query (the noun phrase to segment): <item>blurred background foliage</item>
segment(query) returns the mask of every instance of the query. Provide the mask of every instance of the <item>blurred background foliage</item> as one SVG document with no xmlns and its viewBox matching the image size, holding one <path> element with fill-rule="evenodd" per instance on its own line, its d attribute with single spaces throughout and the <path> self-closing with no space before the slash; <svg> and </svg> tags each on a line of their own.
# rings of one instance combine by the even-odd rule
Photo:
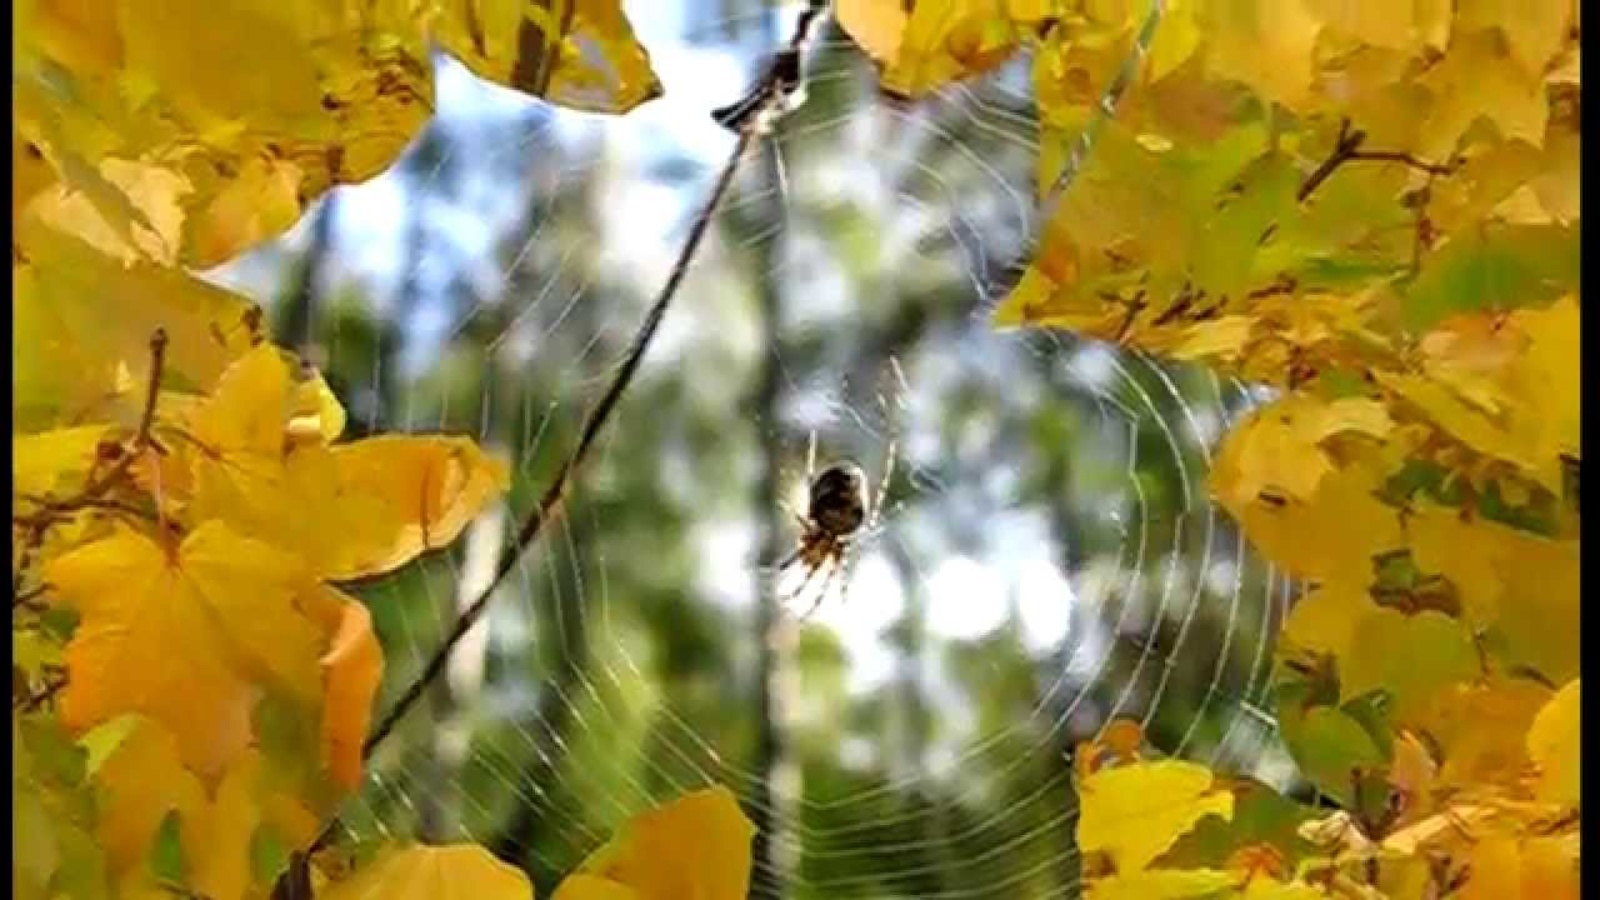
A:
<svg viewBox="0 0 1600 900">
<path fill-rule="evenodd" d="M 1294 780 L 1265 703 L 1272 636 L 1293 588 L 1247 552 L 1236 530 L 1206 499 L 1203 478 L 1213 443 L 1261 394 L 1201 370 L 1169 367 L 1060 334 L 994 332 L 986 318 L 1028 251 L 1034 136 L 1024 62 L 907 110 L 877 98 L 869 66 L 830 21 L 813 47 L 807 104 L 749 159 L 635 384 L 560 520 L 526 556 L 422 713 L 384 746 L 345 817 L 353 835 L 468 836 L 527 866 L 541 895 L 629 814 L 709 781 L 729 784 L 759 826 L 754 894 L 803 897 L 1051 896 L 1077 893 L 1071 751 L 1115 714 L 1141 718 L 1158 748 L 1285 786 Z M 318 364 L 351 412 L 351 430 L 468 433 L 513 461 L 514 488 L 454 549 L 362 589 L 389 657 L 381 708 L 415 675 L 571 448 L 579 424 L 619 362 L 730 142 L 704 111 L 733 99 L 788 21 L 759 1 L 629 9 L 666 82 L 667 97 L 619 121 L 555 110 L 481 83 L 441 56 L 438 115 L 389 174 L 333 193 L 291 233 L 215 274 L 269 306 L 278 338 Z M 881 531 L 860 546 L 847 586 L 796 633 L 776 610 L 770 568 L 792 548 L 797 528 L 782 504 L 801 483 L 811 433 L 823 458 L 857 458 L 877 485 L 891 438 L 901 451 Z"/>
</svg>

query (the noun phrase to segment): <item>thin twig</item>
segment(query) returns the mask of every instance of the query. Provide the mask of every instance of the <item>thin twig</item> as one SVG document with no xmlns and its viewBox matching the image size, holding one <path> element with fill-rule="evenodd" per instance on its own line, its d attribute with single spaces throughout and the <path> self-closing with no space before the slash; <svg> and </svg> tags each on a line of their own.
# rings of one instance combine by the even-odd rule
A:
<svg viewBox="0 0 1600 900">
<path fill-rule="evenodd" d="M 154 443 L 152 433 L 160 383 L 163 376 L 168 337 L 164 329 L 158 327 L 152 334 L 149 341 L 151 363 L 144 404 L 138 429 L 133 440 L 133 452 L 123 454 L 111 468 L 97 478 L 92 478 L 76 496 L 56 501 L 45 501 L 46 507 L 29 518 L 13 515 L 13 526 L 23 526 L 25 531 L 13 578 L 13 598 L 21 594 L 24 575 L 33 563 L 33 556 L 51 525 L 61 520 L 66 514 L 90 507 L 118 508 L 123 505 L 102 499 L 104 494 L 126 477 L 136 457 L 147 447 Z"/>
<path fill-rule="evenodd" d="M 1366 137 L 1364 132 L 1352 129 L 1350 120 L 1346 118 L 1341 121 L 1339 133 L 1332 152 L 1307 178 L 1297 193 L 1297 201 L 1304 202 L 1338 167 L 1351 158 Z"/>
<path fill-rule="evenodd" d="M 673 299 L 755 135 L 754 118 L 738 131 L 738 136 L 704 205 L 697 215 L 667 279 L 647 313 L 622 364 L 601 399 L 584 420 L 577 445 L 561 465 L 549 487 L 521 525 L 509 553 L 503 555 L 492 579 L 459 617 L 426 664 L 368 736 L 362 747 L 363 760 L 369 759 L 444 670 L 451 652 L 482 616 L 500 583 L 519 564 L 521 557 L 547 524 L 560 515 L 572 477 L 583 462 L 629 386 Z M 812 21 L 828 4 L 815 2 L 800 17 L 788 47 L 793 51 L 802 45 Z M 339 822 L 337 815 L 328 822 L 307 847 L 302 859 L 307 859 L 326 846 Z M 770 66 L 762 77 L 766 80 L 776 79 L 778 73 Z M 775 96 L 775 84 L 767 84 L 763 88 Z"/>
<path fill-rule="evenodd" d="M 1349 119 L 1343 119 L 1333 151 L 1307 178 L 1297 193 L 1297 201 L 1303 202 L 1342 165 L 1348 162 L 1389 162 L 1400 163 L 1431 175 L 1447 175 L 1453 173 L 1460 163 L 1460 159 L 1454 159 L 1446 163 L 1430 163 L 1404 151 L 1374 150 L 1364 150 L 1360 149 L 1366 138 L 1366 133 L 1358 129 L 1352 129 Z"/>
<path fill-rule="evenodd" d="M 375 728 L 363 745 L 363 758 L 369 758 L 421 696 L 427 685 L 443 671 L 450 652 L 481 616 L 497 586 L 519 562 L 521 556 L 547 523 L 560 513 L 572 475 L 581 465 L 633 378 L 709 224 L 752 138 L 748 130 L 742 131 L 705 206 L 701 210 L 667 280 L 636 335 L 623 364 L 583 424 L 577 446 L 565 460 L 544 495 L 522 523 L 509 554 L 504 555 L 488 585 L 461 615 L 422 671 Z"/>
</svg>

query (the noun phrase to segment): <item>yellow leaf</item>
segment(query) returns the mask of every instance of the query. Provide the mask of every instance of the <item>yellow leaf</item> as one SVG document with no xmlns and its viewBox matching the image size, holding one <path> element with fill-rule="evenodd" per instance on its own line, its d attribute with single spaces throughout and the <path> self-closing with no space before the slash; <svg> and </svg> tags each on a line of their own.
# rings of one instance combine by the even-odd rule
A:
<svg viewBox="0 0 1600 900">
<path fill-rule="evenodd" d="M 1328 894 L 1323 888 L 1299 881 L 1291 882 L 1284 882 L 1266 878 L 1253 878 L 1239 895 L 1244 900 L 1326 900 Z"/>
<path fill-rule="evenodd" d="M 1164 900 L 1210 896 L 1237 883 L 1237 878 L 1229 872 L 1209 869 L 1187 870 L 1173 870 L 1159 869 L 1116 874 L 1089 882 L 1085 895 L 1088 900 Z"/>
<path fill-rule="evenodd" d="M 1535 717 L 1526 739 L 1528 755 L 1540 768 L 1537 793 L 1541 800 L 1575 808 L 1579 806 L 1581 758 L 1580 751 L 1580 680 L 1575 678 L 1557 692 Z"/>
<path fill-rule="evenodd" d="M 1375 607 L 1364 587 L 1341 578 L 1320 584 L 1297 601 L 1284 626 L 1283 637 L 1294 647 L 1318 654 L 1338 655 L 1348 650 L 1360 620 Z"/>
<path fill-rule="evenodd" d="M 17 119 L 35 130 L 62 172 L 64 185 L 89 202 L 75 213 L 78 233 L 98 232 L 103 243 L 158 261 L 207 268 L 292 225 L 305 205 L 333 184 L 363 181 L 389 166 L 427 116 L 433 90 L 418 5 L 386 3 L 278 4 L 209 4 L 199 0 L 176 0 L 158 6 L 121 0 L 93 4 L 31 4 L 18 26 Z"/>
<path fill-rule="evenodd" d="M 153 838 L 167 815 L 177 814 L 187 885 L 204 897 L 244 897 L 252 882 L 249 848 L 261 815 L 254 794 L 260 761 L 250 752 L 232 764 L 213 793 L 207 791 L 193 773 L 183 767 L 172 735 L 152 720 L 138 717 L 95 775 L 101 791 L 100 835 L 115 877 L 136 894 L 153 887 L 143 867 Z"/>
<path fill-rule="evenodd" d="M 55 430 L 27 436 L 13 435 L 13 494 L 29 497 L 41 497 L 52 494 L 63 496 L 80 487 L 97 460 L 99 445 L 111 435 L 111 429 L 105 425 L 89 425 Z"/>
<path fill-rule="evenodd" d="M 1309 12 L 1305 0 L 1240 0 L 1236 2 L 1206 4 L 1200 7 L 1201 30 L 1210 37 L 1206 64 L 1214 76 L 1238 81 L 1250 87 L 1267 100 L 1297 111 L 1304 109 L 1311 99 L 1313 51 L 1322 24 Z"/>
<path fill-rule="evenodd" d="M 532 900 L 533 892 L 525 873 L 496 859 L 481 846 L 466 844 L 443 846 L 412 846 L 388 852 L 354 872 L 350 877 L 335 882 L 317 894 L 329 900 L 464 900 Z"/>
<path fill-rule="evenodd" d="M 1512 321 L 1528 340 L 1527 349 L 1518 359 L 1510 375 L 1520 401 L 1516 408 L 1519 430 L 1533 431 L 1529 449 L 1546 486 L 1560 486 L 1559 457 L 1564 454 L 1577 458 L 1581 456 L 1580 439 L 1581 426 L 1580 313 L 1576 297 L 1569 294 L 1544 309 L 1521 309 L 1512 313 Z"/>
<path fill-rule="evenodd" d="M 1411 0 L 1306 0 L 1307 8 L 1331 28 L 1337 29 L 1362 42 L 1378 47 L 1408 50 L 1413 49 L 1422 39 L 1423 35 L 1416 22 L 1416 3 Z"/>
<path fill-rule="evenodd" d="M 1576 11 L 1571 0 L 1553 0 L 1532 5 L 1511 0 L 1461 0 L 1456 17 L 1456 26 L 1464 31 L 1492 28 L 1500 30 L 1508 41 L 1511 53 L 1521 67 L 1529 73 L 1542 73 L 1565 42 Z"/>
<path fill-rule="evenodd" d="M 990 70 L 1008 58 L 1020 44 L 1023 34 L 1019 26 L 993 0 L 922 0 L 912 7 L 908 21 L 902 33 L 897 55 L 881 76 L 881 87 L 886 91 L 909 98 L 917 98 L 957 80 Z"/>
<path fill-rule="evenodd" d="M 1439 770 L 1428 748 L 1410 730 L 1402 731 L 1393 744 L 1389 781 L 1401 795 L 1405 803 L 1404 811 L 1408 816 L 1418 810 L 1426 810 L 1431 804 L 1432 790 Z"/>
<path fill-rule="evenodd" d="M 1576 900 L 1581 896 L 1577 852 L 1567 852 L 1559 838 L 1526 838 L 1521 840 L 1507 835 L 1491 835 L 1473 845 L 1468 858 L 1469 876 L 1459 895 L 1464 900 L 1496 900 L 1513 897 L 1538 898 L 1542 900 Z"/>
<path fill-rule="evenodd" d="M 424 552 L 449 545 L 488 502 L 509 484 L 509 470 L 503 461 L 486 456 L 474 442 L 467 438 L 382 436 L 336 447 L 331 451 L 338 474 L 338 497 L 348 501 L 359 498 L 360 515 L 352 515 L 343 522 L 350 529 L 343 534 L 330 533 L 324 538 L 336 540 L 331 559 L 324 562 L 323 576 L 336 580 L 356 578 L 392 570 Z"/>
<path fill-rule="evenodd" d="M 840 0 L 835 5 L 835 15 L 840 26 L 872 58 L 882 64 L 890 64 L 896 58 L 908 18 L 900 0 Z"/>
<path fill-rule="evenodd" d="M 1201 42 L 1201 33 L 1196 20 L 1197 0 L 1169 0 L 1165 12 L 1149 49 L 1148 77 L 1151 82 L 1157 81 L 1177 69 L 1192 57 Z"/>
<path fill-rule="evenodd" d="M 579 872 L 568 877 L 562 881 L 554 895 L 553 900 L 636 900 L 640 896 L 632 887 L 603 878 Z"/>
<path fill-rule="evenodd" d="M 1086 853 L 1105 851 L 1112 857 L 1118 872 L 1129 873 L 1140 871 L 1207 815 L 1218 815 L 1231 822 L 1234 796 L 1225 790 L 1214 790 L 1212 773 L 1202 766 L 1173 759 L 1099 770 L 1078 785 L 1081 808 L 1078 830 L 1079 847 Z"/>
<path fill-rule="evenodd" d="M 670 805 L 637 815 L 606 845 L 593 853 L 572 877 L 557 890 L 555 900 L 630 896 L 642 900 L 742 900 L 747 894 L 751 862 L 751 840 L 755 831 L 728 789 L 721 786 L 685 794 Z M 632 894 L 608 893 L 599 886 L 600 881 L 631 889 Z"/>
<path fill-rule="evenodd" d="M 222 523 L 210 522 L 193 531 L 176 548 L 127 529 L 58 557 L 45 567 L 45 578 L 82 617 L 67 651 L 69 680 L 61 705 L 62 720 L 80 730 L 124 712 L 143 712 L 173 732 L 186 765 L 206 778 L 215 777 L 250 741 L 250 718 L 262 683 L 278 683 L 308 698 L 320 694 L 317 662 L 322 640 L 314 625 L 296 610 L 295 599 L 307 577 L 295 560 L 258 541 L 238 535 Z"/>
<path fill-rule="evenodd" d="M 1552 693 L 1533 680 L 1499 678 L 1480 685 L 1459 685 L 1447 691 L 1418 722 L 1420 728 L 1433 736 L 1441 750 L 1440 784 L 1457 788 L 1485 784 L 1511 784 L 1526 762 L 1525 737 L 1536 714 Z"/>
<path fill-rule="evenodd" d="M 209 390 L 230 362 L 262 339 L 259 308 L 239 297 L 182 272 L 139 263 L 126 267 L 72 238 L 58 236 L 27 247 L 28 262 L 14 268 L 13 357 L 15 431 L 37 431 L 68 422 L 115 420 L 132 427 L 142 408 L 151 360 L 150 339 L 158 327 L 167 331 L 166 376 Z"/>
<path fill-rule="evenodd" d="M 113 872 L 122 873 L 138 866 L 144 859 L 151 841 L 168 812 L 191 813 L 205 806 L 205 792 L 198 780 L 182 764 L 174 734 L 148 719 L 140 719 L 98 771 L 96 779 L 103 792 L 99 817 L 99 834 Z"/>
<path fill-rule="evenodd" d="M 1389 608 L 1376 608 L 1363 617 L 1357 625 L 1348 651 L 1339 658 L 1340 693 L 1343 700 L 1377 689 L 1387 690 L 1394 698 L 1397 716 L 1403 720 L 1431 700 L 1442 690 L 1480 674 L 1479 661 L 1471 635 L 1459 621 L 1431 610 L 1408 616 Z"/>
<path fill-rule="evenodd" d="M 1540 73 L 1525 71 L 1506 49 L 1506 42 L 1492 31 L 1480 31 L 1453 35 L 1446 57 L 1418 80 L 1436 96 L 1431 113 L 1422 124 L 1423 139 L 1417 150 L 1426 159 L 1446 159 L 1452 156 L 1463 133 L 1482 116 L 1495 124 L 1503 138 L 1521 140 L 1538 148 L 1543 142 L 1549 110 Z"/>
<path fill-rule="evenodd" d="M 1394 427 L 1381 403 L 1356 396 L 1327 403 L 1306 395 L 1291 395 L 1255 413 L 1231 432 L 1217 459 L 1212 482 L 1222 492 L 1224 505 L 1241 505 L 1254 502 L 1264 493 L 1300 500 L 1308 500 L 1317 492 L 1318 484 L 1334 468 L 1320 444 L 1340 434 L 1353 433 L 1381 439 Z"/>
<path fill-rule="evenodd" d="M 427 24 L 432 37 L 481 77 L 572 108 L 598 112 L 622 113 L 660 95 L 661 87 L 643 47 L 638 44 L 617 0 L 573 0 L 555 7 L 557 14 L 547 14 L 526 0 L 440 0 Z"/>
<path fill-rule="evenodd" d="M 1298 576 L 1334 581 L 1362 591 L 1372 582 L 1372 556 L 1403 547 L 1404 543 L 1396 510 L 1384 504 L 1374 495 L 1380 484 L 1378 475 L 1365 466 L 1352 465 L 1322 478 L 1315 495 L 1305 502 L 1290 498 L 1278 503 L 1241 495 L 1233 465 L 1225 455 L 1220 455 L 1211 474 L 1213 488 L 1226 509 L 1239 520 L 1250 540 L 1270 559 Z"/>
<path fill-rule="evenodd" d="M 1196 360 L 1211 357 L 1235 358 L 1241 355 L 1243 349 L 1249 341 L 1258 321 L 1255 317 L 1242 315 L 1226 315 L 1211 321 L 1197 323 L 1187 326 L 1183 338 L 1170 352 L 1171 358 L 1183 360 Z"/>
</svg>

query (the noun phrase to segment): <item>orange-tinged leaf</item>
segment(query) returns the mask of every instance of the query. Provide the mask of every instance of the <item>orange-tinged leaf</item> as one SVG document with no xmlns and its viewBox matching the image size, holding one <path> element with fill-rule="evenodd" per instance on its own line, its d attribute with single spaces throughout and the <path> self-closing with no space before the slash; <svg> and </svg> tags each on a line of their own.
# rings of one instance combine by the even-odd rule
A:
<svg viewBox="0 0 1600 900">
<path fill-rule="evenodd" d="M 324 681 L 322 724 L 325 764 L 337 783 L 350 791 L 360 784 L 362 767 L 361 748 L 371 719 L 372 703 L 381 680 L 384 656 L 373 631 L 370 614 L 363 605 L 323 585 L 319 589 L 339 600 L 340 612 L 328 649 L 321 659 Z"/>
<path fill-rule="evenodd" d="M 1536 716 L 1527 734 L 1526 744 L 1529 757 L 1540 768 L 1536 794 L 1541 800 L 1575 808 L 1579 805 L 1581 759 L 1580 748 L 1580 680 L 1575 678 L 1557 692 Z"/>
<path fill-rule="evenodd" d="M 262 683 L 279 683 L 304 697 L 319 695 L 318 660 L 322 641 L 317 629 L 294 605 L 307 576 L 295 560 L 260 542 L 237 534 L 221 523 L 210 521 L 172 548 L 126 528 L 51 561 L 44 577 L 83 618 L 67 650 L 69 682 L 62 701 L 62 718 L 71 728 L 84 729 L 124 712 L 143 712 L 174 732 L 185 764 L 204 777 L 216 777 L 250 740 L 250 717 Z"/>
<path fill-rule="evenodd" d="M 1079 847 L 1086 853 L 1102 851 L 1109 853 L 1119 872 L 1130 873 L 1143 869 L 1205 816 L 1216 815 L 1231 821 L 1233 809 L 1233 794 L 1213 787 L 1213 775 L 1206 767 L 1174 759 L 1103 769 L 1082 780 L 1078 787 L 1081 809 L 1078 830 Z"/>
<path fill-rule="evenodd" d="M 457 844 L 445 846 L 413 846 L 387 852 L 354 872 L 350 877 L 334 882 L 317 894 L 327 900 L 516 900 L 532 900 L 533 892 L 525 873 L 500 861 L 479 845 Z"/>
<path fill-rule="evenodd" d="M 322 539 L 336 541 L 322 570 L 325 577 L 336 580 L 357 578 L 389 571 L 428 551 L 449 545 L 490 499 L 506 488 L 510 476 L 505 462 L 487 456 L 470 438 L 382 436 L 335 447 L 331 453 L 337 470 L 339 498 L 358 500 L 362 513 L 344 519 L 345 533 L 327 533 Z"/>
<path fill-rule="evenodd" d="M 593 853 L 574 875 L 585 875 L 568 894 L 565 884 L 555 893 L 558 900 L 608 896 L 594 882 L 598 880 L 629 888 L 636 900 L 678 900 L 691 897 L 700 900 L 743 900 L 748 890 L 754 829 L 727 788 L 719 786 L 686 794 L 666 806 L 636 815 L 610 842 Z"/>
</svg>

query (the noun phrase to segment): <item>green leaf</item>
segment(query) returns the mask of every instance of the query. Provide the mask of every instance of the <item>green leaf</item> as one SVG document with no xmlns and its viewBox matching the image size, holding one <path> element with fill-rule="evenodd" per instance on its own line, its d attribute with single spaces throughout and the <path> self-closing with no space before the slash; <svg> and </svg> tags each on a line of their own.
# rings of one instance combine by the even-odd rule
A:
<svg viewBox="0 0 1600 900">
<path fill-rule="evenodd" d="M 1480 671 L 1477 650 L 1464 623 L 1431 609 L 1410 617 L 1391 608 L 1380 608 L 1368 614 L 1357 624 L 1349 653 L 1339 660 L 1341 696 L 1348 699 L 1379 689 L 1387 691 L 1394 700 L 1396 714 L 1402 718 L 1446 685 L 1472 678 Z"/>
<path fill-rule="evenodd" d="M 180 885 L 184 883 L 184 864 L 181 840 L 181 823 L 179 814 L 176 810 L 168 812 L 163 819 L 150 848 L 147 860 L 150 872 L 159 883 L 170 885 Z"/>
<path fill-rule="evenodd" d="M 1353 806 L 1354 772 L 1383 764 L 1382 755 L 1370 736 L 1360 723 L 1345 713 L 1332 707 L 1321 706 L 1310 709 L 1287 736 L 1292 752 L 1303 774 L 1323 793 L 1333 798 L 1346 808 Z"/>
<path fill-rule="evenodd" d="M 1578 287 L 1580 251 L 1577 228 L 1554 225 L 1520 225 L 1470 231 L 1453 238 L 1426 261 L 1420 274 L 1406 292 L 1402 308 L 1403 321 L 1409 330 L 1419 333 L 1451 315 L 1478 310 L 1507 310 L 1540 305 Z"/>
<path fill-rule="evenodd" d="M 112 719 L 93 728 L 79 739 L 79 746 L 86 750 L 85 765 L 86 774 L 92 776 L 97 773 L 100 767 L 116 750 L 139 723 L 141 717 L 136 714 L 126 714 Z"/>
</svg>

